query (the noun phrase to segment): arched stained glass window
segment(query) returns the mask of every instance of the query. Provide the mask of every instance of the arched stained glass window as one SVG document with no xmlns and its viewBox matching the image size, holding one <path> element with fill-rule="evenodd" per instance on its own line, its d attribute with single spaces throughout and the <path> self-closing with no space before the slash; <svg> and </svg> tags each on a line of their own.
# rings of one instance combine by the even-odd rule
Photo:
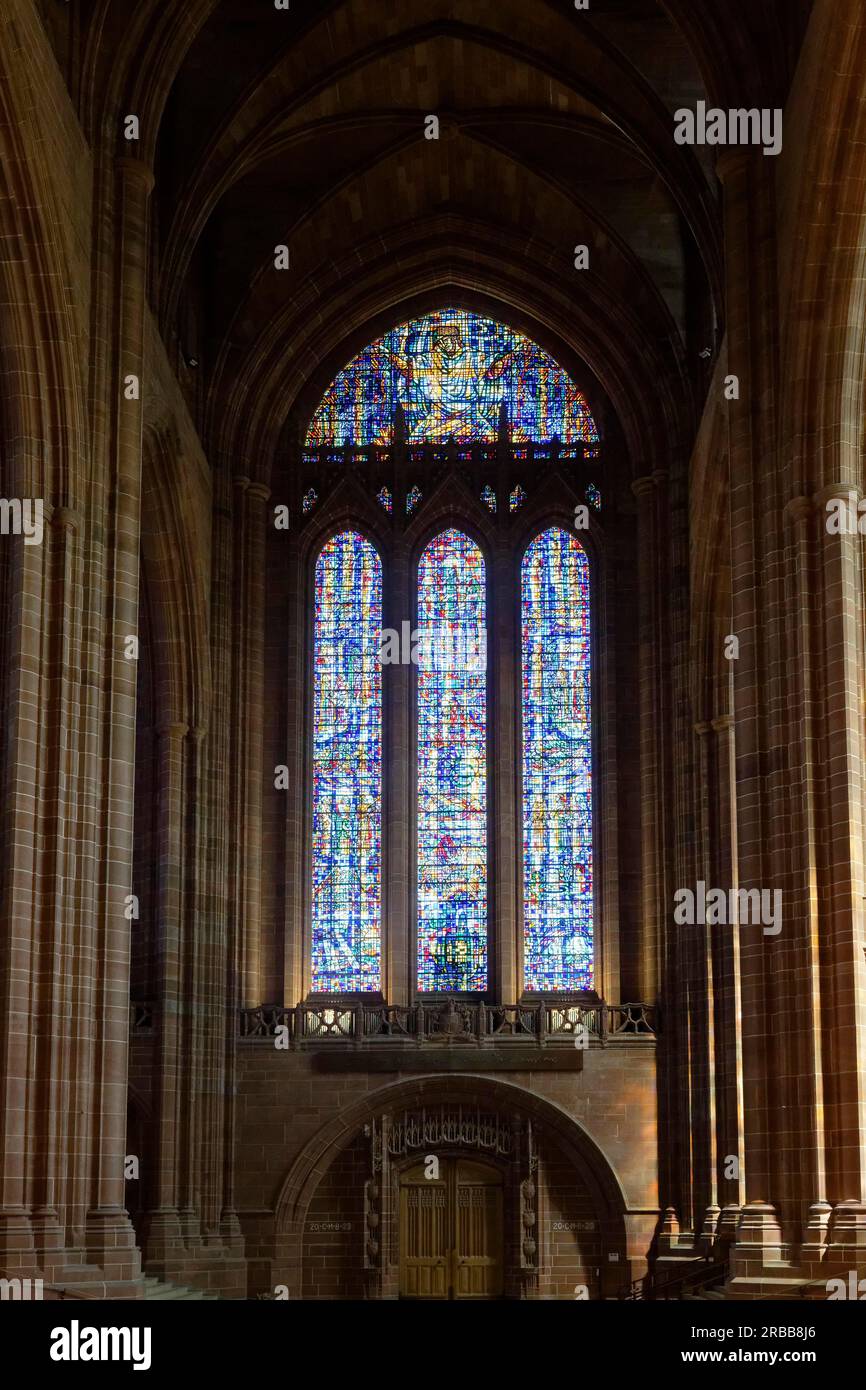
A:
<svg viewBox="0 0 866 1390">
<path fill-rule="evenodd" d="M 461 309 L 445 308 L 398 326 L 370 344 L 337 375 L 316 410 L 307 432 L 306 447 L 387 445 L 393 442 L 396 406 L 402 406 L 409 442 L 441 442 L 453 437 L 456 441 L 493 442 L 497 439 L 503 405 L 512 441 L 545 442 L 556 436 L 563 444 L 596 443 L 599 437 L 588 403 L 564 369 L 535 342 L 505 325 Z"/>
<path fill-rule="evenodd" d="M 543 531 L 527 549 L 522 564 L 522 641 L 524 984 L 529 991 L 573 991 L 593 988 L 593 885 L 590 590 L 588 558 L 578 541 L 560 528 Z"/>
<path fill-rule="evenodd" d="M 479 548 L 465 534 L 450 528 L 434 538 L 424 551 L 418 569 L 417 772 L 417 881 L 418 987 L 420 991 L 483 991 L 487 984 L 487 715 L 485 562 Z"/>
<path fill-rule="evenodd" d="M 348 992 L 380 989 L 381 867 L 381 667 L 378 658 L 382 620 L 382 574 L 380 558 L 371 544 L 356 532 L 346 531 L 327 542 L 318 557 L 315 573 L 313 738 L 312 991 L 317 992 Z"/>
</svg>

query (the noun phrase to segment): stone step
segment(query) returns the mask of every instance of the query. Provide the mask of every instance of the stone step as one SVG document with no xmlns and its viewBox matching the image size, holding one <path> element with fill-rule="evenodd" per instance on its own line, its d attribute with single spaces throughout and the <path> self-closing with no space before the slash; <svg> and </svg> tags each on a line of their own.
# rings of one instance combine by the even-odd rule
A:
<svg viewBox="0 0 866 1390">
<path fill-rule="evenodd" d="M 217 1301 L 219 1295 L 187 1286 L 181 1286 L 163 1281 L 154 1276 L 145 1276 L 144 1283 L 144 1297 L 146 1301 Z"/>
<path fill-rule="evenodd" d="M 717 1286 L 712 1286 L 690 1290 L 683 1290 L 682 1301 L 726 1301 L 724 1291 Z"/>
</svg>

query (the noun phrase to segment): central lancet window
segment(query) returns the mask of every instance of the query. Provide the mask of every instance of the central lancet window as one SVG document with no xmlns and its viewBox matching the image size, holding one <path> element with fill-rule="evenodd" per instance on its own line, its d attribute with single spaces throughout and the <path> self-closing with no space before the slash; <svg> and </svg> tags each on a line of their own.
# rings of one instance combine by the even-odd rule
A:
<svg viewBox="0 0 866 1390">
<path fill-rule="evenodd" d="M 417 888 L 418 988 L 421 992 L 484 991 L 487 985 L 487 740 L 486 589 L 484 560 L 479 547 L 462 532 L 450 528 L 433 539 L 423 553 L 418 570 L 417 741 Z"/>
<path fill-rule="evenodd" d="M 552 481 L 599 514 L 602 494 L 593 480 L 600 437 L 586 399 L 564 369 L 538 345 L 507 326 L 461 309 L 445 308 L 395 327 L 358 354 L 335 378 L 312 417 L 303 447 L 302 525 L 315 524 L 342 472 L 352 469 L 358 486 L 368 488 L 380 549 L 355 530 L 343 530 L 323 545 L 316 558 L 313 649 L 312 904 L 312 993 L 379 992 L 383 986 L 383 861 L 393 890 L 387 941 L 391 965 L 408 957 L 410 984 L 420 994 L 488 992 L 499 927 L 489 889 L 492 866 L 522 910 L 517 939 L 522 989 L 534 993 L 582 992 L 594 988 L 594 898 L 591 580 L 589 554 L 570 527 L 532 528 Z M 388 545 L 404 552 L 424 522 L 429 489 L 464 500 L 422 550 L 413 576 L 417 631 L 412 642 L 413 681 L 392 684 L 383 652 L 404 648 L 390 628 L 384 646 L 383 607 L 410 629 L 400 564 L 388 580 Z M 504 592 L 489 587 L 483 549 L 456 522 L 462 508 L 476 534 L 512 551 L 512 568 Z M 409 805 L 404 800 L 399 734 L 409 718 L 415 754 Z M 514 807 L 513 826 L 497 820 L 499 843 L 491 839 L 491 802 Z M 506 719 L 512 704 L 517 717 L 509 727 L 488 714 L 488 680 Z M 395 723 L 383 724 L 383 690 L 404 701 Z M 501 739 L 519 733 L 517 766 L 500 758 Z M 383 843 L 383 773 L 394 767 Z M 506 682 L 497 663 L 508 662 Z"/>
</svg>

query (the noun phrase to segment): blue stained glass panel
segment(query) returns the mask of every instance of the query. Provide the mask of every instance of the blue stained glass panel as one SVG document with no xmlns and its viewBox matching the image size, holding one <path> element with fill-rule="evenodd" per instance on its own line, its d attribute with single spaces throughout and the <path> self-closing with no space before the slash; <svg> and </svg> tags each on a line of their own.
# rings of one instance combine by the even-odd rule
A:
<svg viewBox="0 0 866 1390">
<path fill-rule="evenodd" d="M 487 984 L 487 774 L 485 561 L 478 547 L 463 533 L 449 528 L 425 548 L 418 570 L 418 619 L 417 718 L 417 865 L 418 987 L 421 992 L 483 991 Z"/>
<path fill-rule="evenodd" d="M 522 564 L 522 636 L 524 984 L 529 991 L 579 991 L 593 988 L 593 858 L 591 710 L 590 585 L 587 555 L 579 543 L 565 531 L 554 527 L 539 535 L 527 549 Z"/>
<path fill-rule="evenodd" d="M 556 435 L 563 444 L 594 443 L 599 437 L 587 400 L 560 365 L 536 343 L 507 326 L 451 306 L 400 325 L 369 345 L 337 375 L 317 408 L 306 436 L 305 449 L 347 445 L 364 446 L 393 444 L 395 408 L 402 406 L 409 442 L 496 441 L 504 405 L 512 441 L 549 441 Z"/>
<path fill-rule="evenodd" d="M 329 541 L 318 556 L 315 573 L 313 736 L 313 786 L 312 989 L 315 993 L 379 990 L 380 983 L 381 872 L 381 667 L 378 657 L 382 620 L 382 575 L 380 558 L 370 543 L 359 534 L 348 530 Z"/>
</svg>

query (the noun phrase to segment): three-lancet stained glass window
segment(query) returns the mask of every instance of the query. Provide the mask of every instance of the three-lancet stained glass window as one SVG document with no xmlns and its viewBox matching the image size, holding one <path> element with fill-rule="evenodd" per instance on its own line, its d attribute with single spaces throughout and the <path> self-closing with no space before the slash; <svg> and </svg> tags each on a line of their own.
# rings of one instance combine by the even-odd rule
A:
<svg viewBox="0 0 866 1390">
<path fill-rule="evenodd" d="M 560 528 L 550 528 L 537 537 L 527 549 L 522 563 L 523 877 L 524 903 L 524 987 L 531 991 L 575 991 L 593 988 L 593 888 L 590 582 L 587 554 L 576 539 Z"/>
<path fill-rule="evenodd" d="M 488 982 L 488 737 L 497 737 L 487 726 L 486 567 L 478 545 L 456 528 L 435 536 L 421 556 L 417 572 L 418 625 L 416 722 L 417 986 L 421 992 L 484 991 Z M 554 527 L 536 537 L 519 563 L 521 580 L 524 987 L 531 991 L 577 991 L 593 987 L 593 886 L 590 585 L 587 554 L 570 532 Z M 340 993 L 381 989 L 382 849 L 381 820 L 382 760 L 382 565 L 376 549 L 358 533 L 347 530 L 326 543 L 318 558 L 315 575 L 313 734 L 312 991 Z M 510 328 L 461 310 L 445 309 L 397 327 L 359 354 L 334 380 L 311 423 L 306 446 L 391 444 L 399 405 L 409 441 L 492 441 L 505 422 L 514 441 L 598 442 L 598 434 L 585 399 L 566 373 L 542 349 Z M 517 484 L 507 500 L 513 514 L 527 498 Z M 406 497 L 407 514 L 418 507 L 422 492 L 414 485 Z M 383 486 L 377 499 L 391 511 L 392 493 Z M 308 489 L 303 510 L 315 506 L 316 491 Z M 588 498 L 596 508 L 601 500 L 594 487 Z"/>
<path fill-rule="evenodd" d="M 548 441 L 557 436 L 563 444 L 596 443 L 599 436 L 585 397 L 564 370 L 548 353 L 527 337 L 505 325 L 458 308 L 445 308 L 399 325 L 369 345 L 337 375 L 316 410 L 307 432 L 306 447 L 387 445 L 393 442 L 396 410 L 402 407 L 408 441 L 433 443 L 447 441 L 495 442 L 504 419 L 512 441 Z"/>
<path fill-rule="evenodd" d="M 312 991 L 317 992 L 350 992 L 380 989 L 381 894 L 382 668 L 378 659 L 382 621 L 382 566 L 377 552 L 362 535 L 349 530 L 330 539 L 318 556 L 315 573 L 313 729 L 312 886 Z"/>
<path fill-rule="evenodd" d="M 417 672 L 417 882 L 418 989 L 423 992 L 483 991 L 487 984 L 487 711 L 485 562 L 477 545 L 462 532 L 450 528 L 434 538 L 423 552 L 418 569 L 418 631 L 420 635 Z"/>
</svg>

